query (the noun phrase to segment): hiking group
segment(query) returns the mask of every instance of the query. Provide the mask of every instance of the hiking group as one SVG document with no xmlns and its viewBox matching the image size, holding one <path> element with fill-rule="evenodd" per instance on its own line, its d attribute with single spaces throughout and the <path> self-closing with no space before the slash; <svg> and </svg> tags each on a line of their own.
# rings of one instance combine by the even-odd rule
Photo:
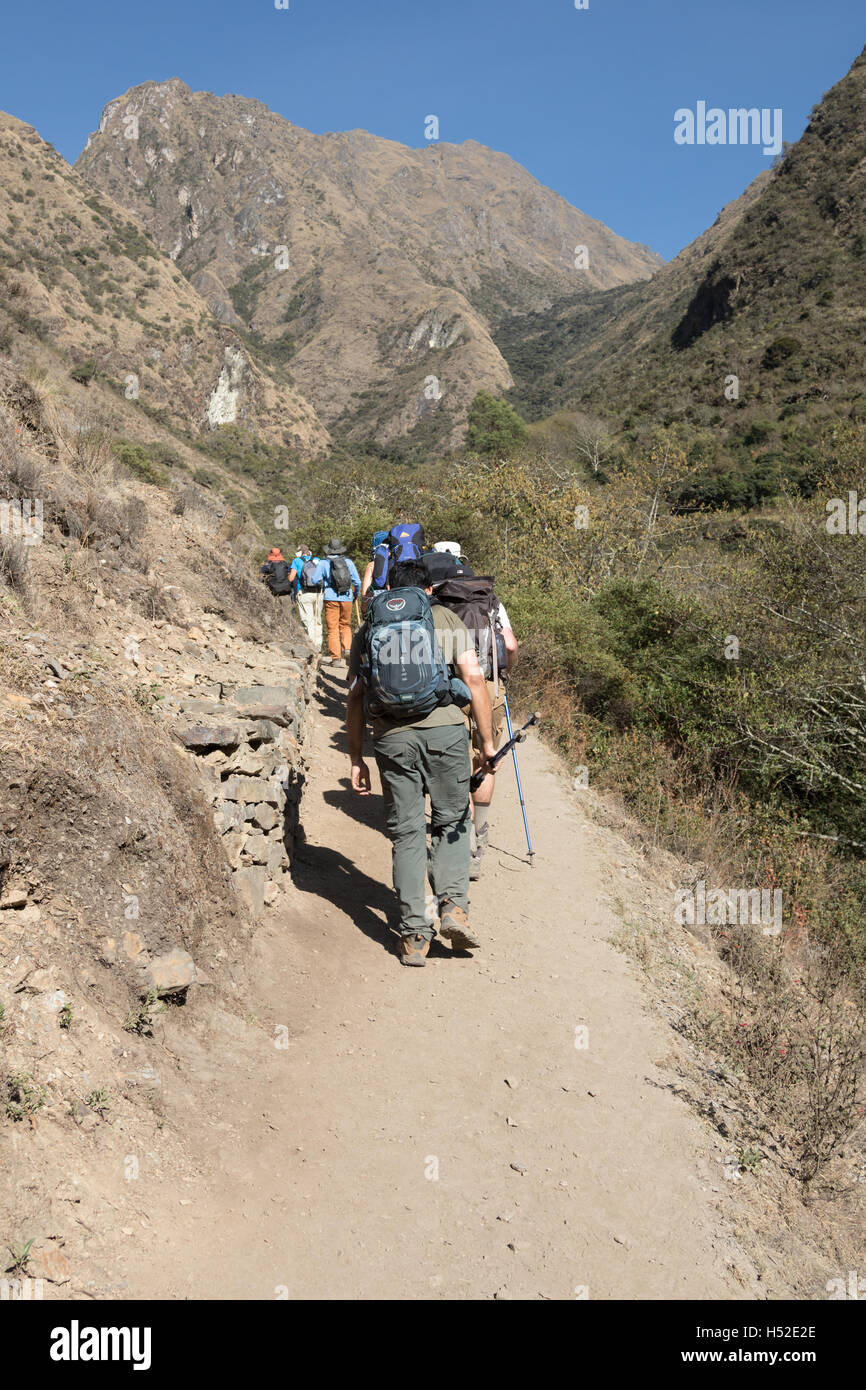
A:
<svg viewBox="0 0 866 1390">
<path fill-rule="evenodd" d="M 291 597 L 297 608 L 300 620 L 307 636 L 318 652 L 322 648 L 322 618 L 327 629 L 329 658 L 334 663 L 347 658 L 352 640 L 351 617 L 352 604 L 359 596 L 361 584 L 357 569 L 339 540 L 333 539 L 325 546 L 322 558 L 314 556 L 308 545 L 299 546 L 291 562 L 286 561 L 280 550 L 274 546 L 261 568 L 261 575 L 274 595 Z"/>
<path fill-rule="evenodd" d="M 423 966 L 437 931 L 456 950 L 472 951 L 482 945 L 469 920 L 469 883 L 479 877 L 488 838 L 488 817 L 494 789 L 498 749 L 510 720 L 505 686 L 517 653 L 517 641 L 491 578 L 476 575 L 454 541 L 427 547 L 421 525 L 402 522 L 375 534 L 363 580 L 337 540 L 328 543 L 321 560 L 301 546 L 290 566 L 275 549 L 261 571 L 272 592 L 294 593 L 301 619 L 312 643 L 321 647 L 321 605 L 324 601 L 330 660 L 348 659 L 347 730 L 353 792 L 370 796 L 372 779 L 363 752 L 368 722 L 382 788 L 386 826 L 392 845 L 393 884 L 399 905 L 399 954 L 404 965 Z M 351 637 L 351 610 L 359 596 L 359 626 Z M 428 846 L 427 797 L 431 814 Z"/>
</svg>

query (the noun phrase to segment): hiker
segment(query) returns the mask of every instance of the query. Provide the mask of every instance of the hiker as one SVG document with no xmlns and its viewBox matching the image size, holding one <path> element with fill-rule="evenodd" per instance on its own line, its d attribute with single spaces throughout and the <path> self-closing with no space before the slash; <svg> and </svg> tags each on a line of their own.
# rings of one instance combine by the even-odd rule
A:
<svg viewBox="0 0 866 1390">
<path fill-rule="evenodd" d="M 378 549 L 387 541 L 389 533 L 386 529 L 374 532 L 371 543 L 371 557 L 365 568 L 360 591 L 360 607 L 362 615 L 366 614 L 369 601 L 368 596 L 372 586 L 375 563 Z"/>
<path fill-rule="evenodd" d="M 469 925 L 469 883 L 470 769 L 469 734 L 460 706 L 470 702 L 483 753 L 483 767 L 494 753 L 489 698 L 470 633 L 450 610 L 430 602 L 431 592 L 423 564 L 413 561 L 395 565 L 388 590 L 373 594 L 366 619 L 355 634 L 350 655 L 347 724 L 353 791 L 364 796 L 371 794 L 370 771 L 363 757 L 365 721 L 370 718 L 375 756 L 381 779 L 387 830 L 392 842 L 393 881 L 400 908 L 400 959 L 405 966 L 423 966 L 437 928 L 427 913 L 425 876 L 438 903 L 440 934 L 459 950 L 475 950 L 481 945 Z M 430 795 L 431 841 L 428 861 L 425 793 Z"/>
<path fill-rule="evenodd" d="M 490 577 L 477 577 L 468 565 L 464 569 L 434 584 L 433 592 L 438 603 L 446 606 L 460 618 L 471 634 L 486 682 L 492 717 L 492 735 L 495 750 L 501 745 L 506 727 L 506 706 L 505 681 L 517 658 L 518 644 L 505 607 L 497 597 Z M 470 877 L 475 882 L 480 876 L 481 862 L 489 840 L 489 811 L 496 783 L 492 776 L 486 776 L 472 796 L 472 810 Z M 481 768 L 485 759 L 483 736 L 467 712 L 473 750 L 473 772 Z"/>
<path fill-rule="evenodd" d="M 434 543 L 431 551 L 425 552 L 423 557 L 430 583 L 434 586 L 444 579 L 463 576 L 473 579 L 474 573 L 463 554 L 459 543 L 450 541 Z"/>
<path fill-rule="evenodd" d="M 291 596 L 293 592 L 293 584 L 290 567 L 279 548 L 273 547 L 269 553 L 267 559 L 260 569 L 261 578 L 274 596 Z"/>
<path fill-rule="evenodd" d="M 278 547 L 272 547 L 265 562 L 260 566 L 260 575 L 263 581 L 266 581 L 268 577 L 272 572 L 275 564 L 282 562 L 285 563 L 285 559 L 281 551 Z"/>
<path fill-rule="evenodd" d="M 319 562 L 316 572 L 316 580 L 324 585 L 324 611 L 330 661 L 335 663 L 348 658 L 352 642 L 351 619 L 352 602 L 360 593 L 360 579 L 357 569 L 339 540 L 333 537 L 325 547 L 323 560 Z"/>
<path fill-rule="evenodd" d="M 391 527 L 383 541 L 374 548 L 371 587 L 375 589 L 383 589 L 389 586 L 391 572 L 396 564 L 418 560 L 422 558 L 425 548 L 424 529 L 419 523 L 407 522 L 398 522 Z"/>
<path fill-rule="evenodd" d="M 314 557 L 309 546 L 303 543 L 298 549 L 292 563 L 291 572 L 295 586 L 298 613 L 307 636 L 318 653 L 322 650 L 322 604 L 323 586 L 316 576 L 321 562 L 318 557 Z"/>
</svg>

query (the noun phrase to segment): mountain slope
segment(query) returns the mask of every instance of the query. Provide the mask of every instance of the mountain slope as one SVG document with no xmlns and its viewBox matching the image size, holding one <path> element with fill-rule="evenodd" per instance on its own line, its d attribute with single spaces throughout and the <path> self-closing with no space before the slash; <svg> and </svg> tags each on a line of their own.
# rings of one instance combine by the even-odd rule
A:
<svg viewBox="0 0 866 1390">
<path fill-rule="evenodd" d="M 292 387 L 262 371 L 234 329 L 216 320 L 201 297 L 131 216 L 107 197 L 97 195 L 34 130 L 11 116 L 0 114 L 0 155 L 4 170 L 0 196 L 0 346 L 7 352 L 29 336 L 44 339 L 87 373 L 97 370 L 148 412 L 198 434 L 222 423 L 244 423 L 272 441 L 290 444 L 301 454 L 315 454 L 328 444 L 328 435 L 309 403 Z"/>
<path fill-rule="evenodd" d="M 179 79 L 142 84 L 108 105 L 77 166 L 88 181 L 134 212 L 226 323 L 242 328 L 278 361 L 290 361 L 292 376 L 326 422 L 351 436 L 389 440 L 409 432 L 458 443 L 468 404 L 480 386 L 499 392 L 511 386 L 511 369 L 489 334 L 489 320 L 517 311 L 541 310 L 575 286 L 605 288 L 649 276 L 661 258 L 620 238 L 543 187 L 510 158 L 470 141 L 460 146 L 434 144 L 416 151 L 360 131 L 313 136 L 248 98 L 193 92 Z M 588 248 L 588 269 L 575 270 L 576 247 Z"/>
<path fill-rule="evenodd" d="M 793 433 L 808 431 L 823 419 L 866 409 L 863 393 L 866 278 L 866 56 L 862 55 L 815 109 L 808 128 L 775 169 L 761 174 L 739 199 L 724 210 L 715 224 L 647 283 L 558 303 L 547 313 L 504 324 L 495 335 L 515 374 L 514 402 L 535 417 L 565 405 L 596 409 L 618 426 L 681 420 L 734 436 L 762 416 L 767 451 L 794 455 Z M 729 373 L 739 377 L 739 401 L 727 401 L 723 392 Z"/>
</svg>

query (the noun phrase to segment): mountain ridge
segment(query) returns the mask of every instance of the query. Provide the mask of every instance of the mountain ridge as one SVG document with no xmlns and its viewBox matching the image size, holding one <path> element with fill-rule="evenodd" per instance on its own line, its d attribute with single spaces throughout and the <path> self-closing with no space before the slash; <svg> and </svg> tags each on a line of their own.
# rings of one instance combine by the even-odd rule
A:
<svg viewBox="0 0 866 1390">
<path fill-rule="evenodd" d="M 107 104 L 76 165 L 87 180 L 131 210 L 207 299 L 217 317 L 252 336 L 260 351 L 281 363 L 328 427 L 355 439 L 374 437 L 384 443 L 405 435 L 455 448 L 461 441 L 468 406 L 479 387 L 501 393 L 512 385 L 510 367 L 489 332 L 491 316 L 547 306 L 567 288 L 615 285 L 654 273 L 662 258 L 627 242 L 544 186 L 509 156 L 472 141 L 413 148 L 361 131 L 312 135 L 254 99 L 192 92 L 180 79 L 140 84 Z M 588 266 L 574 265 L 580 248 L 585 246 Z M 277 269 L 275 257 L 281 246 L 289 263 Z"/>
</svg>

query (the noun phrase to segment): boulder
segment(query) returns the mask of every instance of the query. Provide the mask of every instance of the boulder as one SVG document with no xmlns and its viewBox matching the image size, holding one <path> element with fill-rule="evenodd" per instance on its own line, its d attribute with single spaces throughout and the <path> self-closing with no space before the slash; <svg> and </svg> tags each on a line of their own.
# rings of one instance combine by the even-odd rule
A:
<svg viewBox="0 0 866 1390">
<path fill-rule="evenodd" d="M 270 780 L 255 777 L 231 776 L 223 782 L 221 790 L 223 798 L 228 801 L 250 804 L 265 802 L 279 807 L 281 796 L 284 800 L 284 794 L 275 779 Z"/>
<path fill-rule="evenodd" d="M 192 957 L 182 948 L 175 948 L 166 954 L 152 959 L 146 967 L 147 983 L 160 994 L 184 990 L 196 980 L 195 966 Z"/>
<path fill-rule="evenodd" d="M 259 774 L 264 770 L 265 764 L 264 755 L 245 745 L 239 747 L 227 763 L 226 771 L 253 776 Z"/>
<path fill-rule="evenodd" d="M 266 870 L 260 867 L 247 867 L 237 870 L 233 875 L 233 881 L 241 906 L 250 918 L 255 919 L 261 916 L 264 908 L 264 897 L 267 881 Z"/>
<path fill-rule="evenodd" d="M 231 831 L 223 836 L 222 841 L 230 867 L 236 869 L 242 865 L 242 854 L 249 838 L 247 834 L 236 831 Z"/>
<path fill-rule="evenodd" d="M 214 816 L 214 824 L 222 835 L 231 830 L 240 830 L 244 826 L 245 816 L 242 806 L 235 802 L 219 801 Z"/>
<path fill-rule="evenodd" d="M 182 701 L 181 707 L 184 713 L 196 716 L 202 716 L 225 715 L 225 705 L 220 702 L 218 698 L 211 699 L 203 698 L 195 698 Z"/>
<path fill-rule="evenodd" d="M 279 815 L 275 807 L 267 803 L 263 803 L 255 806 L 252 819 L 262 830 L 267 831 L 274 829 L 278 824 L 280 819 Z"/>
<path fill-rule="evenodd" d="M 18 882 L 12 882 L 4 887 L 0 896 L 0 910 L 24 908 L 28 902 L 28 890 L 25 884 Z"/>
<path fill-rule="evenodd" d="M 248 737 L 251 742 L 262 742 L 269 743 L 276 742 L 281 732 L 279 725 L 267 719 L 260 719 L 253 722 Z"/>
<path fill-rule="evenodd" d="M 297 710 L 293 704 L 279 703 L 255 703 L 244 706 L 238 706 L 237 710 L 239 714 L 255 721 L 264 721 L 284 728 L 289 726 L 297 720 Z"/>
<path fill-rule="evenodd" d="M 268 847 L 267 852 L 266 865 L 269 875 L 275 875 L 283 864 L 288 863 L 285 847 L 281 839 L 271 839 L 269 838 L 267 842 Z"/>
<path fill-rule="evenodd" d="M 242 742 L 243 731 L 236 726 L 207 727 L 203 726 L 192 726 L 179 732 L 179 737 L 184 746 L 191 750 L 234 749 Z"/>
<path fill-rule="evenodd" d="M 254 832 L 248 836 L 244 848 L 244 853 L 254 864 L 266 864 L 268 860 L 269 843 L 265 835 L 261 832 Z"/>
<path fill-rule="evenodd" d="M 267 704 L 273 704 L 278 706 L 293 703 L 297 698 L 298 690 L 294 681 L 298 678 L 293 678 L 293 683 L 289 685 L 277 686 L 267 686 L 261 685 L 237 688 L 232 698 L 235 704 L 240 708 L 245 708 L 252 705 Z"/>
</svg>

